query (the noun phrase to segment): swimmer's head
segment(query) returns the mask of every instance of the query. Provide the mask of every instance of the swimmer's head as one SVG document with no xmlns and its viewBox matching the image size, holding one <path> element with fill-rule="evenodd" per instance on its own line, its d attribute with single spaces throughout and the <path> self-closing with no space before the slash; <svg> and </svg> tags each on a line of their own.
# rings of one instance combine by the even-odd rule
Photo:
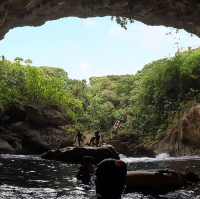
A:
<svg viewBox="0 0 200 199">
<path fill-rule="evenodd" d="M 93 157 L 89 156 L 84 156 L 82 160 L 82 164 L 81 162 L 82 165 L 90 164 L 94 165 L 95 163 L 95 161 Z"/>
<path fill-rule="evenodd" d="M 127 170 L 127 166 L 126 163 L 121 160 L 110 159 L 106 159 L 99 164 L 95 173 L 96 177 L 95 183 L 96 187 L 96 192 L 103 198 L 117 199 L 120 198 L 125 187 L 125 183 Z"/>
</svg>

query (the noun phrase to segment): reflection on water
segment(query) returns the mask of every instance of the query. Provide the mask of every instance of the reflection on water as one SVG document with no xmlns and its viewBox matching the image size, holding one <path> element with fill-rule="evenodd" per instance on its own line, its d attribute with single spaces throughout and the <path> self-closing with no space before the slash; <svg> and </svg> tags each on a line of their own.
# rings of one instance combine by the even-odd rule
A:
<svg viewBox="0 0 200 199">
<path fill-rule="evenodd" d="M 74 177 L 78 171 L 79 165 L 72 165 L 61 162 L 45 160 L 42 159 L 38 156 L 22 156 L 0 155 L 0 199 L 41 199 L 45 198 L 52 199 L 89 199 L 95 198 L 94 186 L 87 186 L 79 183 Z M 121 157 L 128 165 L 128 170 L 146 170 L 155 171 L 159 169 L 171 169 L 180 171 L 184 171 L 185 167 L 189 165 L 191 171 L 195 172 L 200 176 L 200 157 L 171 158 L 166 154 L 162 154 L 156 158 L 128 158 L 122 155 Z M 138 198 L 145 199 L 169 198 L 178 199 L 185 199 L 200 198 L 200 185 L 198 184 L 189 187 L 187 190 L 180 190 L 158 195 L 154 194 L 149 195 L 141 193 L 131 193 L 123 195 L 122 199 L 134 199 Z"/>
</svg>

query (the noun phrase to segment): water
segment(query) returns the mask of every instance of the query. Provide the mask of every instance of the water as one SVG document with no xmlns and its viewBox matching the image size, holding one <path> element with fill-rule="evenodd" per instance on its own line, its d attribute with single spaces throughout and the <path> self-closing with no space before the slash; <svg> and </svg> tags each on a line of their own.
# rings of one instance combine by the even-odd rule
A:
<svg viewBox="0 0 200 199">
<path fill-rule="evenodd" d="M 41 159 L 39 156 L 30 156 L 0 155 L 0 199 L 72 199 L 95 199 L 95 191 L 93 186 L 87 186 L 80 183 L 74 177 L 78 171 L 79 165 L 72 165 L 61 162 L 46 160 Z M 200 157 L 193 157 L 171 158 L 166 154 L 162 154 L 154 158 L 128 158 L 121 155 L 121 159 L 128 163 L 128 170 L 146 170 L 155 171 L 159 169 L 172 169 L 180 171 L 184 171 L 185 167 L 189 165 L 190 166 L 190 170 L 200 175 Z M 167 199 L 171 198 L 176 199 L 200 199 L 200 184 L 196 184 L 184 189 L 158 195 L 154 194 L 151 195 L 142 193 L 131 193 L 122 195 L 122 199 Z"/>
</svg>

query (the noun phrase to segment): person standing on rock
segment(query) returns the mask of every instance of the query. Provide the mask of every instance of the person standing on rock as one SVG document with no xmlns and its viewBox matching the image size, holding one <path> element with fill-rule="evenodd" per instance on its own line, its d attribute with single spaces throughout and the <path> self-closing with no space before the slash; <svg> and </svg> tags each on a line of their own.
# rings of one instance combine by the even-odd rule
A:
<svg viewBox="0 0 200 199">
<path fill-rule="evenodd" d="M 98 129 L 95 133 L 96 141 L 96 147 L 98 147 L 100 139 L 100 134 L 99 136 L 100 131 Z"/>
<path fill-rule="evenodd" d="M 79 130 L 76 136 L 76 139 L 78 139 L 79 148 L 80 146 L 81 148 L 81 144 L 83 140 L 82 139 L 83 133 L 82 135 L 80 131 Z M 76 140 L 75 139 L 75 141 L 76 141 Z"/>
</svg>

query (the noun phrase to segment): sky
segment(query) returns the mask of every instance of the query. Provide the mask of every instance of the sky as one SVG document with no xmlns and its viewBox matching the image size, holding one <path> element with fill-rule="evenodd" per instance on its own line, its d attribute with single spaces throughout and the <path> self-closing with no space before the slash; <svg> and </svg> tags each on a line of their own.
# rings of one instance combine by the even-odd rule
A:
<svg viewBox="0 0 200 199">
<path fill-rule="evenodd" d="M 91 77 L 97 77 L 109 75 L 116 75 L 135 74 L 147 64 L 153 61 L 169 56 L 173 56 L 180 46 L 185 49 L 189 46 L 195 48 L 200 46 L 200 38 L 193 36 L 183 30 L 176 34 L 174 29 L 161 26 L 148 26 L 140 22 L 136 21 L 132 24 L 129 23 L 126 30 L 120 27 L 115 21 L 111 21 L 109 17 L 100 17 L 83 19 L 72 17 L 46 22 L 43 26 L 37 27 L 21 27 L 10 30 L 0 42 L 0 56 L 4 55 L 7 60 L 14 61 L 15 57 L 20 57 L 24 59 L 31 59 L 34 66 L 47 66 L 63 68 L 68 74 L 69 78 L 82 80 L 83 79 L 87 80 Z M 172 34 L 166 34 L 170 32 Z"/>
</svg>

